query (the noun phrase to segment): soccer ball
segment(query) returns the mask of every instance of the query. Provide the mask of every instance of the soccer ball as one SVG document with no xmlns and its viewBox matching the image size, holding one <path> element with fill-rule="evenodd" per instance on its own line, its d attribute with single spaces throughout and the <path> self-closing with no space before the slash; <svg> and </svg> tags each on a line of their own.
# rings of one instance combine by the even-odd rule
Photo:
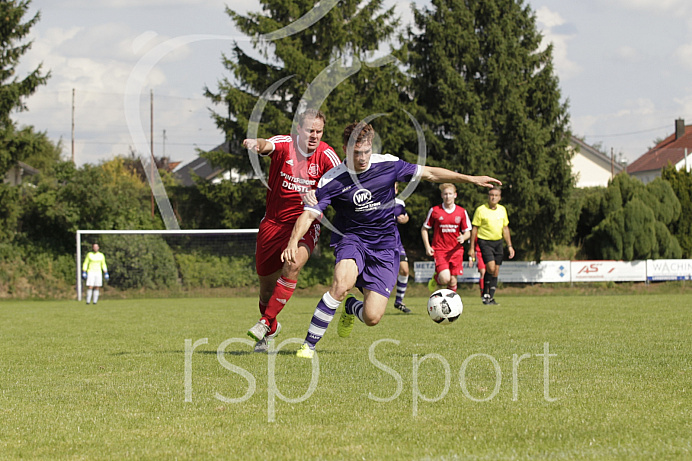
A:
<svg viewBox="0 0 692 461">
<path fill-rule="evenodd" d="M 432 293 L 429 298 L 427 307 L 429 315 L 434 322 L 439 323 L 452 323 L 463 313 L 463 303 L 458 293 L 448 289 L 440 289 Z"/>
</svg>

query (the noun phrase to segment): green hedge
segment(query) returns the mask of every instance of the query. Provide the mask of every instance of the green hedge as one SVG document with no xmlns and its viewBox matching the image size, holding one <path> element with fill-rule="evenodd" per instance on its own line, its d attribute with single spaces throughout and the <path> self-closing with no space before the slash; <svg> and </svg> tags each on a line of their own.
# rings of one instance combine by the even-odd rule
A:
<svg viewBox="0 0 692 461">
<path fill-rule="evenodd" d="M 182 286 L 186 288 L 207 288 L 228 287 L 232 288 L 250 286 L 257 284 L 257 278 L 254 266 L 254 258 L 249 256 L 230 257 L 202 254 L 178 254 L 175 259 L 178 266 Z"/>
<path fill-rule="evenodd" d="M 232 257 L 201 251 L 175 253 L 160 235 L 113 235 L 105 234 L 96 239 L 90 236 L 82 242 L 82 262 L 93 243 L 98 243 L 105 256 L 111 277 L 108 285 L 119 290 L 156 290 L 174 293 L 181 290 L 254 287 L 258 286 L 254 257 L 246 255 Z M 50 251 L 8 243 L 0 243 L 0 298 L 68 298 L 75 295 L 75 256 L 71 254 L 54 254 Z M 316 252 L 301 272 L 297 288 L 305 288 L 317 285 L 331 285 L 335 259 L 331 248 Z"/>
<path fill-rule="evenodd" d="M 5 243 L 0 243 L 0 297 L 11 298 L 61 298 L 74 294 L 75 268 L 75 258 L 70 255 L 56 255 L 43 251 Z"/>
<path fill-rule="evenodd" d="M 149 289 L 172 288 L 178 284 L 178 273 L 173 252 L 160 235 L 113 235 L 108 234 L 100 236 L 98 242 L 105 256 L 111 278 L 109 285 L 121 289 L 136 289 L 145 288 Z M 89 250 L 90 252 L 92 242 L 85 242 L 82 249 L 83 258 Z"/>
</svg>

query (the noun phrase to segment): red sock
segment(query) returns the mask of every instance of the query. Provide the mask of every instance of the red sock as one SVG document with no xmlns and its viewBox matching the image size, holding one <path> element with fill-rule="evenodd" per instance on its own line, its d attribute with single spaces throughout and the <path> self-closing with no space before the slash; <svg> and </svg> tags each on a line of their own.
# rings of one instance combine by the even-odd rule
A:
<svg viewBox="0 0 692 461">
<path fill-rule="evenodd" d="M 480 287 L 481 295 L 483 294 L 484 286 L 484 277 L 480 277 L 479 282 Z"/>
<path fill-rule="evenodd" d="M 261 301 L 259 301 L 259 310 L 261 315 L 264 316 L 268 304 Z"/>
<path fill-rule="evenodd" d="M 455 286 L 449 286 L 448 289 L 453 290 L 451 291 L 457 292 L 457 289 L 458 285 L 453 285 Z"/>
<path fill-rule="evenodd" d="M 283 276 L 278 279 L 272 295 L 264 313 L 263 317 L 269 320 L 272 330 L 276 331 L 276 318 L 285 305 L 291 297 L 295 290 L 297 282 L 297 280 L 293 280 L 285 279 Z M 272 334 L 271 329 L 269 334 Z"/>
</svg>

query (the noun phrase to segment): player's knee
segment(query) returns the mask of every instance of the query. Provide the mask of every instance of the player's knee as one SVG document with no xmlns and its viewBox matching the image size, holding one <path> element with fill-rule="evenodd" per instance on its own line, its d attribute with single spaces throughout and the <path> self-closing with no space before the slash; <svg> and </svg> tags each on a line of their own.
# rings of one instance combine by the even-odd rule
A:
<svg viewBox="0 0 692 461">
<path fill-rule="evenodd" d="M 364 322 L 366 326 L 373 326 L 377 325 L 380 321 L 382 317 L 382 315 L 371 315 L 369 316 L 364 314 L 363 317 L 363 322 Z"/>
<path fill-rule="evenodd" d="M 329 291 L 330 296 L 335 300 L 341 302 L 345 299 L 347 294 L 348 294 L 350 288 L 345 287 L 335 284 L 334 284 Z"/>
<path fill-rule="evenodd" d="M 288 263 L 288 262 L 284 264 L 282 275 L 283 277 L 288 278 L 292 280 L 297 280 L 297 279 L 302 268 L 304 264 L 294 263 Z"/>
</svg>

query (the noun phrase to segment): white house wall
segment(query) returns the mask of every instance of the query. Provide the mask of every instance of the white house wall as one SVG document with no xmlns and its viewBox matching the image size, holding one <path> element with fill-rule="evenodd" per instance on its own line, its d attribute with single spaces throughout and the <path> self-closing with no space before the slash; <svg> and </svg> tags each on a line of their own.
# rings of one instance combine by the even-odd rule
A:
<svg viewBox="0 0 692 461">
<path fill-rule="evenodd" d="M 572 165 L 572 170 L 577 179 L 576 186 L 580 188 L 600 186 L 606 187 L 611 177 L 611 170 L 609 164 L 606 170 L 601 164 L 594 161 L 580 152 L 576 152 L 571 161 Z"/>
<path fill-rule="evenodd" d="M 677 170 L 684 170 L 691 171 L 692 169 L 692 154 L 688 154 L 688 158 L 687 159 L 683 158 L 680 162 L 678 162 L 675 166 Z"/>
</svg>

